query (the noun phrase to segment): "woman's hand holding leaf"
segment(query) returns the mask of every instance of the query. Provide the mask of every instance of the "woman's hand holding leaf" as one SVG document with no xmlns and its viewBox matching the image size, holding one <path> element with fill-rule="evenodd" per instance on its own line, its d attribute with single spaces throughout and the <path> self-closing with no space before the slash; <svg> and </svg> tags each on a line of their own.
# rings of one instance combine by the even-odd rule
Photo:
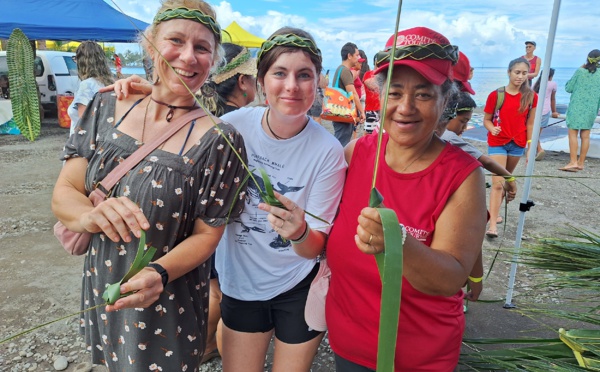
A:
<svg viewBox="0 0 600 372">
<path fill-rule="evenodd" d="M 284 206 L 280 207 L 270 205 L 266 203 L 260 203 L 258 208 L 269 213 L 267 217 L 273 229 L 284 239 L 289 240 L 298 239 L 302 234 L 306 228 L 305 213 L 303 209 L 299 207 L 290 199 L 274 191 L 274 197 Z"/>
<path fill-rule="evenodd" d="M 101 203 L 89 212 L 82 214 L 80 220 L 81 226 L 89 232 L 96 233 L 101 231 L 110 239 L 115 242 L 123 241 L 126 242 L 131 242 L 131 232 L 139 238 L 142 229 L 147 230 L 150 226 L 148 221 L 139 207 L 126 197 L 119 197 L 117 198 L 109 198 Z"/>
<path fill-rule="evenodd" d="M 375 208 L 366 207 L 361 212 L 358 218 L 357 234 L 355 236 L 355 242 L 357 246 L 363 253 L 370 254 L 375 254 L 380 253 L 385 249 L 383 236 L 384 238 L 381 216 Z"/>
<path fill-rule="evenodd" d="M 106 305 L 106 312 L 116 311 L 127 308 L 145 308 L 156 302 L 164 289 L 161 276 L 156 270 L 146 267 L 126 282 L 120 285 L 120 295 L 130 294 L 120 298 L 112 305 Z"/>
</svg>

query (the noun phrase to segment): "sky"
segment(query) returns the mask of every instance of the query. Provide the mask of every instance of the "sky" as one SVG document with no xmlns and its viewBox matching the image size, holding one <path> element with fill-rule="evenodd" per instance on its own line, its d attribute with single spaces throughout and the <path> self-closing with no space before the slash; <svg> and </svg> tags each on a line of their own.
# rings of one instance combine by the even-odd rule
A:
<svg viewBox="0 0 600 372">
<path fill-rule="evenodd" d="M 501 67 L 508 66 L 509 61 L 525 53 L 525 41 L 532 40 L 537 43 L 536 55 L 545 59 L 554 0 L 404 0 L 401 8 L 400 29 L 421 26 L 425 26 L 440 32 L 469 57 L 472 67 Z M 218 22 L 224 28 L 234 21 L 253 34 L 265 38 L 282 26 L 291 26 L 301 28 L 312 34 L 322 52 L 325 68 L 336 68 L 341 62 L 340 49 L 349 40 L 366 52 L 371 68 L 373 55 L 384 48 L 386 41 L 394 32 L 398 4 L 397 0 L 238 0 L 218 1 L 210 1 L 216 10 Z M 596 0 L 566 0 L 561 2 L 552 57 L 551 67 L 577 67 L 584 63 L 588 53 L 593 49 L 600 49 L 600 37 L 596 30 L 600 17 L 600 8 Z M 126 14 L 150 23 L 160 5 L 159 0 L 104 0 L 114 7 L 119 7 Z M 117 44 L 117 52 L 121 53 L 128 49 L 139 51 L 138 46 L 131 44 Z"/>
</svg>

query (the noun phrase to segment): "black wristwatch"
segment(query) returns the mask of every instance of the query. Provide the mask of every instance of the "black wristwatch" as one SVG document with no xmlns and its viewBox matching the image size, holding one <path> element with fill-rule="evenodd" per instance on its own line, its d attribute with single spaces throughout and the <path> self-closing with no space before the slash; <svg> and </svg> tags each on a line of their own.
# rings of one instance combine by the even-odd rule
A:
<svg viewBox="0 0 600 372">
<path fill-rule="evenodd" d="M 156 270 L 156 272 L 160 274 L 161 276 L 163 287 L 165 288 L 168 282 L 168 273 L 164 267 L 157 263 L 153 262 L 152 262 L 148 264 L 148 267 L 150 267 Z"/>
</svg>

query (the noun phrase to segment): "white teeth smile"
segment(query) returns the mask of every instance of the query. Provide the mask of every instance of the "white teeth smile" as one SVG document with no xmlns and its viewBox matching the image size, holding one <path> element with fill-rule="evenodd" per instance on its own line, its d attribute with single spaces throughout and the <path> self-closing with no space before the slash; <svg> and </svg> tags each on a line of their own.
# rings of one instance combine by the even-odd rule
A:
<svg viewBox="0 0 600 372">
<path fill-rule="evenodd" d="M 187 77 L 191 77 L 195 75 L 195 73 L 182 70 L 178 69 L 179 68 L 174 68 L 174 71 L 178 74 Z"/>
</svg>

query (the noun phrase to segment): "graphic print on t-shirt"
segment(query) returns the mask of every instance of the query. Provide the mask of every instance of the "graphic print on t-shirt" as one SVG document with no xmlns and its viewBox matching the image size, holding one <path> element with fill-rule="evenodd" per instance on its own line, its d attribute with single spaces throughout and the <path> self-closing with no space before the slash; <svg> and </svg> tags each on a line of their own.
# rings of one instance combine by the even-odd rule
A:
<svg viewBox="0 0 600 372">
<path fill-rule="evenodd" d="M 258 210 L 258 204 L 265 201 L 261 198 L 260 191 L 265 192 L 265 187 L 263 179 L 258 171 L 252 171 L 252 177 L 248 179 L 246 203 L 254 208 L 249 208 L 236 220 L 243 228 L 237 232 L 236 241 L 240 243 L 252 244 L 246 239 L 251 230 L 252 231 L 263 234 L 270 233 L 274 231 L 271 227 L 266 214 L 248 213 L 247 210 Z M 289 194 L 302 190 L 305 186 L 298 186 L 282 183 L 281 181 L 275 180 L 273 174 L 269 174 L 269 168 L 276 172 L 281 170 L 285 166 L 254 154 L 252 158 L 254 161 L 252 166 L 259 166 L 265 168 L 273 185 L 273 190 L 289 198 Z M 282 251 L 288 251 L 292 243 L 288 240 L 285 241 L 278 235 L 268 243 L 271 248 Z M 288 182 L 294 181 L 291 177 L 287 177 Z"/>
</svg>

